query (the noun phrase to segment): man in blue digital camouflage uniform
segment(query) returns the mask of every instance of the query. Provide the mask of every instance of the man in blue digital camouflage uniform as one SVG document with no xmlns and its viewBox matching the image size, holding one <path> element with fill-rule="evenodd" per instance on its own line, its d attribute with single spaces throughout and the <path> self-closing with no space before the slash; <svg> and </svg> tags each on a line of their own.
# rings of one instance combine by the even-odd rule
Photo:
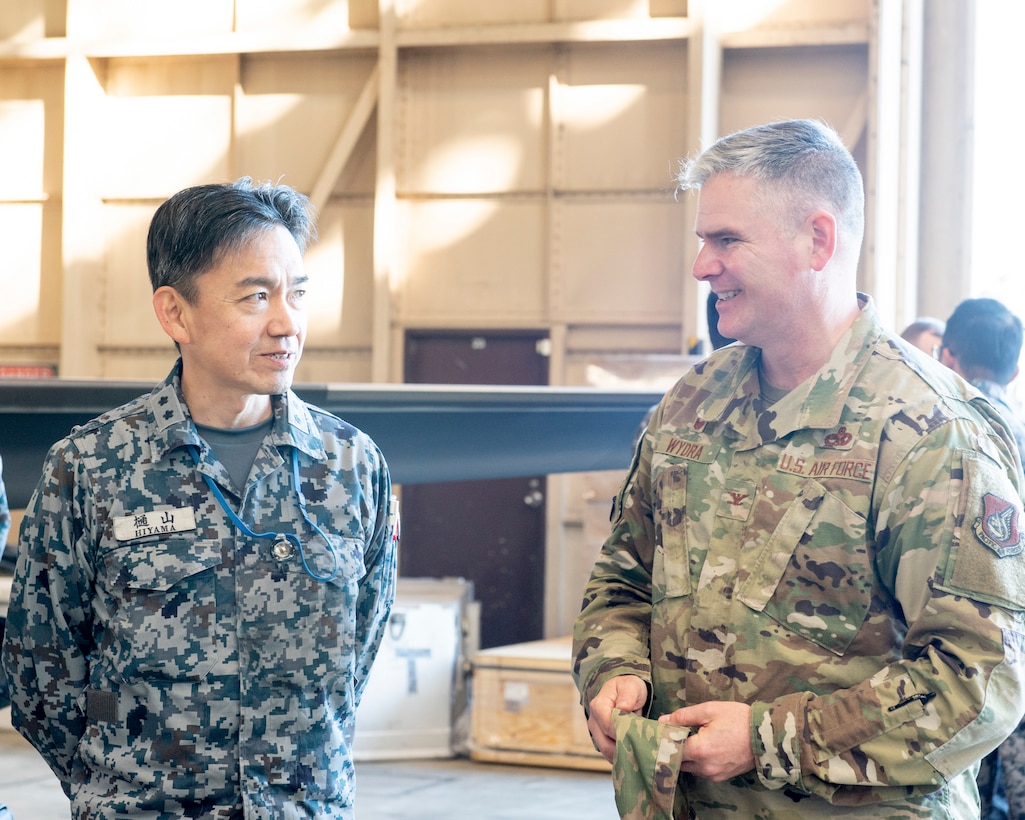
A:
<svg viewBox="0 0 1025 820">
<path fill-rule="evenodd" d="M 692 272 L 718 295 L 719 331 L 741 342 L 717 351 L 686 373 L 661 401 L 641 441 L 612 513 L 612 529 L 592 572 L 574 634 L 574 672 L 596 746 L 613 763 L 617 803 L 623 818 L 967 818 L 979 816 L 975 774 L 980 759 L 1010 734 L 1025 710 L 1025 574 L 1021 465 L 1012 437 L 992 405 L 939 363 L 920 355 L 883 327 L 869 299 L 856 293 L 857 262 L 863 233 L 863 188 L 855 162 L 832 128 L 800 119 L 755 127 L 723 138 L 683 167 L 681 186 L 699 190 L 695 229 L 702 243 Z"/>
<path fill-rule="evenodd" d="M 2 458 L 0 458 L 0 557 L 2 557 L 6 546 L 11 528 L 11 518 L 3 476 L 3 465 Z M 8 688 L 2 667 L 0 667 L 0 709 L 6 708 L 9 704 Z M 5 627 L 5 615 L 0 613 L 0 643 L 2 643 Z"/>
<path fill-rule="evenodd" d="M 0 458 L 0 554 L 1 556 L 6 545 L 11 526 L 11 519 L 9 507 L 7 499 L 5 486 L 3 480 L 3 462 Z"/>
<path fill-rule="evenodd" d="M 355 712 L 393 600 L 397 556 L 389 475 L 380 451 L 367 436 L 332 415 L 302 402 L 289 388 L 305 341 L 307 318 L 303 254 L 315 230 L 309 200 L 290 188 L 241 180 L 233 184 L 197 186 L 178 193 L 158 208 L 150 226 L 147 251 L 156 317 L 181 354 L 168 378 L 153 391 L 72 431 L 52 447 L 23 521 L 3 659 L 10 680 L 13 723 L 46 759 L 70 796 L 73 818 L 352 818 L 354 786 L 351 746 Z"/>
</svg>

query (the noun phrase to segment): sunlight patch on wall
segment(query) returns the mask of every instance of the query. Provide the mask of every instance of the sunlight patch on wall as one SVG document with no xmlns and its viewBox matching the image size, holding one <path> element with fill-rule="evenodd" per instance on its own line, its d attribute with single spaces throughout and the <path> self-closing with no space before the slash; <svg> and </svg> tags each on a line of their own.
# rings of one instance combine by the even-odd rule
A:
<svg viewBox="0 0 1025 820">
<path fill-rule="evenodd" d="M 45 108 L 44 101 L 40 99 L 22 100 L 0 99 L 0 144 L 3 148 L 3 156 L 0 160 L 0 195 L 3 199 L 32 198 L 39 197 L 43 190 L 41 175 L 43 169 Z"/>
<path fill-rule="evenodd" d="M 464 238 L 478 230 L 495 215 L 499 208 L 500 203 L 494 200 L 478 198 L 447 202 L 442 207 L 429 207 L 417 209 L 417 219 L 409 225 L 411 246 L 416 248 L 418 254 L 436 251 L 457 244 Z"/>
<path fill-rule="evenodd" d="M 521 159 L 521 149 L 514 137 L 495 134 L 490 136 L 478 135 L 470 139 L 450 141 L 433 150 L 431 156 L 425 160 L 423 176 L 424 188 L 433 191 L 449 190 L 504 191 L 513 188 L 516 180 Z"/>
<path fill-rule="evenodd" d="M 41 239 L 42 206 L 38 204 L 0 204 L 0 244 L 5 250 L 3 281 L 5 285 L 0 306 L 0 344 L 21 345 L 52 342 L 57 333 L 43 327 L 43 314 L 40 303 L 41 281 L 39 266 Z"/>
<path fill-rule="evenodd" d="M 321 343 L 327 343 L 339 337 L 341 329 L 343 298 L 345 283 L 345 246 L 341 220 L 330 222 L 322 221 L 320 227 L 320 239 L 308 249 L 305 259 L 305 266 L 310 279 L 306 305 L 308 312 L 310 336 Z"/>
<path fill-rule="evenodd" d="M 316 25 L 317 30 L 344 31 L 349 29 L 349 3 L 342 0 L 324 3 L 275 0 L 236 0 L 235 22 L 237 31 L 241 32 L 279 30 L 283 24 L 290 28 L 305 28 Z"/>
<path fill-rule="evenodd" d="M 1020 133 L 1020 111 L 1010 92 L 1025 66 L 1020 50 L 1020 36 L 1025 27 L 1025 3 L 977 3 L 976 8 L 976 43 L 974 180 L 971 296 L 998 298 L 1020 316 L 1025 317 L 1025 280 L 1015 254 L 1008 248 L 1021 231 L 1021 192 L 1025 186 L 1025 168 L 1016 156 L 1015 139 Z"/>
<path fill-rule="evenodd" d="M 1020 132 L 1018 106 L 1009 95 L 1009 89 L 1022 72 L 1023 62 L 1018 41 L 1025 22 L 1025 5 L 1014 3 L 977 3 L 976 10 L 975 120 L 973 169 L 974 189 L 972 194 L 971 297 L 986 297 L 998 299 L 1025 321 L 1025 279 L 1013 247 L 1021 229 L 1021 191 L 1025 182 L 1025 169 L 1015 155 L 1015 138 Z M 1025 378 L 1018 376 L 1008 387 L 1019 403 L 1025 403 Z"/>
<path fill-rule="evenodd" d="M 303 95 L 298 93 L 289 93 L 275 94 L 265 93 L 258 96 L 259 105 L 249 104 L 236 114 L 238 134 L 242 136 L 265 130 L 269 130 L 283 122 L 287 121 L 289 116 L 300 104 L 303 100 Z"/>
<path fill-rule="evenodd" d="M 648 90 L 645 86 L 617 84 L 606 85 L 573 86 L 571 93 L 563 94 L 560 106 L 562 115 L 576 127 L 589 128 L 597 128 L 614 120 L 643 99 Z"/>
<path fill-rule="evenodd" d="M 765 21 L 787 4 L 784 0 L 732 0 L 727 4 L 710 4 L 707 14 L 714 15 L 715 19 L 716 29 L 721 33 L 737 32 L 755 28 Z"/>
</svg>

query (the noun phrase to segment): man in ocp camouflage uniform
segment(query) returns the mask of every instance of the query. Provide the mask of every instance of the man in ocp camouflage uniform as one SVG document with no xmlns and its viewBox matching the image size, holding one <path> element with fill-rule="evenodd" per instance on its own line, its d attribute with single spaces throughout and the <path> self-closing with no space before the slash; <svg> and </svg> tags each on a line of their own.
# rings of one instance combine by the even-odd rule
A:
<svg viewBox="0 0 1025 820">
<path fill-rule="evenodd" d="M 149 393 L 72 431 L 51 448 L 23 521 L 3 659 L 10 681 L 13 723 L 49 763 L 69 796 L 73 818 L 352 818 L 354 791 L 351 745 L 356 710 L 393 601 L 396 559 L 389 475 L 382 454 L 366 434 L 298 398 L 289 387 L 306 338 L 306 277 L 302 257 L 314 229 L 309 199 L 290 188 L 242 179 L 233 184 L 196 186 L 178 193 L 156 210 L 146 243 L 157 318 L 182 355 L 165 381 Z"/>
<path fill-rule="evenodd" d="M 942 366 L 912 353 L 882 326 L 869 298 L 856 293 L 856 270 L 863 229 L 863 189 L 855 162 L 834 131 L 820 123 L 800 119 L 760 126 L 725 137 L 683 167 L 680 186 L 699 190 L 695 230 L 702 242 L 693 273 L 718 295 L 719 332 L 741 340 L 696 365 L 665 395 L 649 425 L 612 512 L 612 528 L 587 586 L 574 634 L 574 671 L 596 747 L 614 763 L 619 811 L 625 817 L 662 817 L 652 796 L 671 787 L 676 817 L 809 818 L 836 817 L 969 818 L 979 813 L 974 775 L 980 758 L 1000 743 L 1025 712 L 1025 591 L 1020 464 L 1013 440 L 990 404 Z M 652 755 L 637 746 L 650 725 L 685 727 L 678 782 L 651 781 Z"/>
<path fill-rule="evenodd" d="M 939 360 L 986 396 L 1001 414 L 1016 442 L 1020 458 L 1025 459 L 1025 416 L 1009 391 L 1010 384 L 1017 377 L 1023 340 L 1022 321 L 1000 301 L 990 298 L 969 298 L 959 303 L 949 318 L 939 348 Z M 1025 723 L 1021 723 L 999 747 L 982 760 L 977 780 L 979 786 L 982 820 L 1014 820 L 1025 817 Z"/>
</svg>

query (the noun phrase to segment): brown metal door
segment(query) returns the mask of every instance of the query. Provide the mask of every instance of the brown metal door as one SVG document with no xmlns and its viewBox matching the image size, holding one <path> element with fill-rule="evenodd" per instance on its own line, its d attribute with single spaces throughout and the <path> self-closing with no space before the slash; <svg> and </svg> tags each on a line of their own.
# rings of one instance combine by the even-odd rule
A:
<svg viewBox="0 0 1025 820">
<path fill-rule="evenodd" d="M 545 476 L 527 477 L 408 485 L 402 487 L 402 538 L 400 550 L 400 575 L 407 577 L 463 577 L 473 582 L 475 599 L 481 604 L 481 649 L 543 638 L 545 502 Z M 407 383 L 442 384 L 547 385 L 548 359 L 541 348 L 546 336 L 541 332 L 471 331 L 409 331 L 406 338 L 405 369 Z M 486 451 L 475 457 L 488 459 Z"/>
</svg>

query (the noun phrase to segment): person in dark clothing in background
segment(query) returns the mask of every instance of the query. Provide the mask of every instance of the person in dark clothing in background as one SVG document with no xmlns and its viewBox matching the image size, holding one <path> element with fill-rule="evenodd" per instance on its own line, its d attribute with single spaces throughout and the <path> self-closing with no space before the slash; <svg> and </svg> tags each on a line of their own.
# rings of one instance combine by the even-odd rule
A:
<svg viewBox="0 0 1025 820">
<path fill-rule="evenodd" d="M 1009 393 L 1008 387 L 1017 375 L 1023 339 L 1023 321 L 998 300 L 990 298 L 972 298 L 961 301 L 947 321 L 939 349 L 939 360 L 983 393 L 1002 415 L 1016 442 L 1021 460 L 1025 463 L 1025 423 L 1022 409 Z M 977 779 L 980 793 L 982 820 L 1002 820 L 1025 817 L 1025 723 L 1023 723 L 995 750 L 983 759 Z"/>
</svg>

